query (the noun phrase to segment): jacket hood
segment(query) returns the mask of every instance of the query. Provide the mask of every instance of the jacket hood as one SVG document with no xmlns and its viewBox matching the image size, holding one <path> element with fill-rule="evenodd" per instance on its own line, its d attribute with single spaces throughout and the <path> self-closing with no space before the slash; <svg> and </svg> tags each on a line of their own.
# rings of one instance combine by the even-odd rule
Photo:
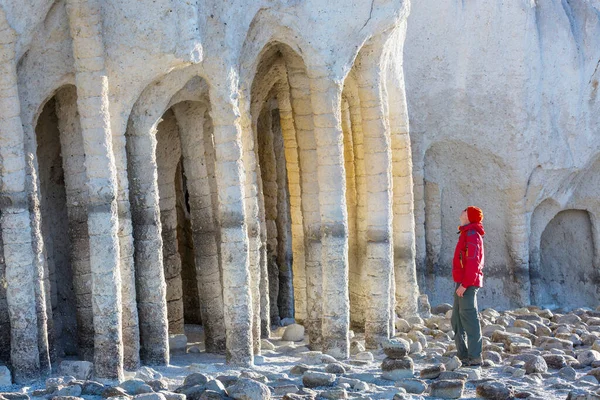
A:
<svg viewBox="0 0 600 400">
<path fill-rule="evenodd" d="M 470 223 L 466 225 L 460 226 L 459 227 L 459 232 L 463 233 L 462 232 L 470 230 L 475 230 L 482 236 L 486 235 L 485 234 L 484 228 L 482 224 L 483 223 L 477 222 L 479 223 Z"/>
</svg>

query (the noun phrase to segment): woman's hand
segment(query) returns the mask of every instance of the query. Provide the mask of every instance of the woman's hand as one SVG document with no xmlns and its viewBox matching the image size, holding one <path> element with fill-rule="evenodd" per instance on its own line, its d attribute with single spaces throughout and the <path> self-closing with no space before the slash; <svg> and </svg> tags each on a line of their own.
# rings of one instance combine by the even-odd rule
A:
<svg viewBox="0 0 600 400">
<path fill-rule="evenodd" d="M 462 284 L 457 288 L 456 293 L 459 297 L 463 297 L 466 290 L 466 288 L 462 286 Z"/>
</svg>

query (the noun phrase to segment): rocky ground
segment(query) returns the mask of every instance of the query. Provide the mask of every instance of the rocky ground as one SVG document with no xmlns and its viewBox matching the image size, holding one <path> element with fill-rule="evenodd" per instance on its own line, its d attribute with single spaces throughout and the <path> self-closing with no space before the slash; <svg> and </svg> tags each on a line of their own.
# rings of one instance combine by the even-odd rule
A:
<svg viewBox="0 0 600 400">
<path fill-rule="evenodd" d="M 294 400 L 314 398 L 337 399 L 367 399 L 476 398 L 502 399 L 513 398 L 546 399 L 600 399 L 600 310 L 580 309 L 564 314 L 532 307 L 504 312 L 487 309 L 481 313 L 484 338 L 484 365 L 480 367 L 462 366 L 455 354 L 450 323 L 450 305 L 441 305 L 432 309 L 433 315 L 426 318 L 397 319 L 397 336 L 381 349 L 365 352 L 363 336 L 357 333 L 352 340 L 350 360 L 338 361 L 329 356 L 308 349 L 302 326 L 292 325 L 275 331 L 270 340 L 263 340 L 263 352 L 256 360 L 256 367 L 252 369 L 231 368 L 225 364 L 224 357 L 203 352 L 201 327 L 186 326 L 187 343 L 186 352 L 174 353 L 170 367 L 152 369 L 145 367 L 136 372 L 126 372 L 126 381 L 117 386 L 103 385 L 90 379 L 92 364 L 83 362 L 62 362 L 60 374 L 31 387 L 11 386 L 0 387 L 0 400 L 50 399 L 65 400 L 110 398 L 116 400 L 131 398 L 142 400 L 215 400 L 229 398 L 248 400 L 279 398 Z M 0 372 L 0 383 L 9 383 L 9 378 Z"/>
</svg>

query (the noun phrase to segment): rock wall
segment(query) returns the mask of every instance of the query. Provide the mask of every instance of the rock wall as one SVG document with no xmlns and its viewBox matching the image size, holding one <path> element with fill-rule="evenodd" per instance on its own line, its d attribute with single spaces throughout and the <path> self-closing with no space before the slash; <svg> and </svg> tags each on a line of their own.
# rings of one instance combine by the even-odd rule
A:
<svg viewBox="0 0 600 400">
<path fill-rule="evenodd" d="M 598 187 L 595 178 L 599 146 L 593 135 L 598 129 L 597 97 L 600 26 L 597 3 L 593 1 L 516 1 L 509 4 L 497 1 L 477 2 L 424 0 L 413 2 L 409 18 L 404 58 L 413 155 L 417 257 L 420 285 L 435 303 L 451 301 L 450 258 L 455 243 L 454 230 L 460 210 L 471 204 L 481 205 L 486 216 L 486 286 L 481 293 L 481 306 L 509 307 L 539 302 L 532 293 L 531 270 L 549 268 L 559 261 L 539 257 L 541 235 L 550 221 L 562 210 L 575 209 L 584 210 L 590 214 L 593 235 L 579 233 L 577 237 L 598 254 L 596 226 Z M 564 291 L 578 291 L 582 282 L 565 282 Z M 583 306 L 580 300 L 564 298 L 560 306 Z M 595 255 L 585 268 L 596 271 L 599 264 Z M 589 298 L 591 307 L 599 301 L 596 294 Z"/>
</svg>

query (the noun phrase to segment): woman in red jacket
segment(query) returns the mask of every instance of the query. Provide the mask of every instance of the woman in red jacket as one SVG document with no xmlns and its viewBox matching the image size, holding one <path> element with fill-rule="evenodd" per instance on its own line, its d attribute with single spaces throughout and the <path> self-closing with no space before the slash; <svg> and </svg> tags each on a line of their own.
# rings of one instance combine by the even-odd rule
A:
<svg viewBox="0 0 600 400">
<path fill-rule="evenodd" d="M 481 365 L 482 339 L 477 303 L 477 292 L 482 285 L 483 278 L 484 252 L 483 237 L 485 233 L 482 223 L 483 213 L 481 208 L 470 206 L 463 211 L 460 216 L 459 239 L 454 253 L 452 273 L 455 284 L 454 302 L 451 322 L 455 336 L 455 340 L 458 356 L 465 365 Z"/>
</svg>

